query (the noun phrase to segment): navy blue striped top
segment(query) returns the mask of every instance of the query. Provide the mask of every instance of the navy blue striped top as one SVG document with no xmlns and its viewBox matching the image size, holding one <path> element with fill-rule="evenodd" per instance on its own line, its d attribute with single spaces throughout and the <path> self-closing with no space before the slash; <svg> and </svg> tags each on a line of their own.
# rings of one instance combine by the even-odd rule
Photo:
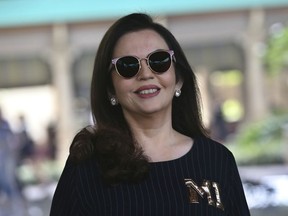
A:
<svg viewBox="0 0 288 216">
<path fill-rule="evenodd" d="M 72 164 L 68 159 L 57 186 L 53 199 L 50 214 L 50 216 L 129 216 L 210 216 L 218 215 L 243 216 L 250 215 L 235 160 L 232 154 L 225 146 L 207 138 L 198 138 L 194 140 L 194 144 L 190 151 L 183 156 L 174 160 L 162 162 L 150 163 L 150 172 L 148 178 L 139 183 L 135 184 L 124 183 L 113 186 L 106 186 L 100 177 L 96 159 L 92 158 L 79 165 Z"/>
</svg>

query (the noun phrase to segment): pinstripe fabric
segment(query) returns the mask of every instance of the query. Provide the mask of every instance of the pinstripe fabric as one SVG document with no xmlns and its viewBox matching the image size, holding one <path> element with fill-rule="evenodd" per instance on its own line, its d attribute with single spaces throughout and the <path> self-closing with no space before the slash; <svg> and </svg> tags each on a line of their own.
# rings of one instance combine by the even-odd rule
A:
<svg viewBox="0 0 288 216">
<path fill-rule="evenodd" d="M 58 184 L 53 200 L 51 208 L 50 216 L 75 216 L 79 215 L 84 216 L 170 216 L 212 216 L 216 215 L 245 216 L 250 215 L 245 198 L 241 182 L 233 155 L 222 145 L 209 139 L 201 137 L 196 139 L 192 148 L 189 152 L 180 158 L 171 161 L 151 163 L 150 172 L 149 177 L 140 183 L 136 184 L 120 184 L 113 186 L 105 186 L 101 180 L 96 162 L 93 158 L 79 165 L 73 165 L 68 158 L 67 162 Z M 224 211 L 208 204 L 206 197 L 203 198 L 198 195 L 199 203 L 189 203 L 188 188 L 184 183 L 186 178 L 194 180 L 200 187 L 204 179 L 219 183 L 221 200 L 225 208 Z"/>
</svg>

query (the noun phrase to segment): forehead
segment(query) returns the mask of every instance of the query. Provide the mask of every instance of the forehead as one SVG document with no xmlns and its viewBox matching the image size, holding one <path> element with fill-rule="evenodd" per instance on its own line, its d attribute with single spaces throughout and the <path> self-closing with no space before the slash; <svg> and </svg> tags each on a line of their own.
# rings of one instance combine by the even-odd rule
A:
<svg viewBox="0 0 288 216">
<path fill-rule="evenodd" d="M 169 48 L 163 37 L 155 31 L 150 29 L 147 29 L 143 30 L 132 32 L 125 34 L 120 38 L 116 44 L 114 51 L 114 56 L 129 55 L 139 55 L 139 56 L 143 55 L 145 56 L 149 53 L 158 49 L 169 49 Z"/>
</svg>

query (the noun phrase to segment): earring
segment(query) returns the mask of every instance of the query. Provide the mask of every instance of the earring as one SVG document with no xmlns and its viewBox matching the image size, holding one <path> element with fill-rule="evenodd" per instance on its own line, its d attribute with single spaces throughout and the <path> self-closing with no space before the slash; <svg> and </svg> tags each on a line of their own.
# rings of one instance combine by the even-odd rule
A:
<svg viewBox="0 0 288 216">
<path fill-rule="evenodd" d="M 181 89 L 177 89 L 175 92 L 175 97 L 179 97 L 181 94 Z"/>
<path fill-rule="evenodd" d="M 111 97 L 110 100 L 111 105 L 114 106 L 118 104 L 118 100 L 114 97 Z"/>
</svg>

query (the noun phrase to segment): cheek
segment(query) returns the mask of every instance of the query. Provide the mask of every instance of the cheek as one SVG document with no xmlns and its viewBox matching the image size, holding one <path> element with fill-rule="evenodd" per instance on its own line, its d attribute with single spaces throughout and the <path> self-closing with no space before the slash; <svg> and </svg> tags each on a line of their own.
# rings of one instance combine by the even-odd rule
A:
<svg viewBox="0 0 288 216">
<path fill-rule="evenodd" d="M 126 94 L 129 93 L 130 89 L 129 90 L 130 85 L 131 87 L 130 80 L 126 80 L 120 77 L 116 74 L 117 75 L 112 76 L 112 81 L 116 96 L 119 98 L 123 97 L 124 95 L 124 98 Z"/>
<path fill-rule="evenodd" d="M 114 91 L 115 95 L 119 90 L 120 88 L 121 90 L 121 83 L 119 79 L 120 78 L 117 74 L 113 72 L 111 78 L 112 78 L 112 82 L 113 88 L 115 92 Z"/>
<path fill-rule="evenodd" d="M 167 88 L 171 87 L 169 88 L 174 88 L 177 82 L 176 79 L 176 75 L 174 71 L 175 70 L 172 70 L 168 72 L 165 75 L 163 74 L 164 75 L 161 80 L 162 80 L 163 85 L 167 87 Z"/>
</svg>

